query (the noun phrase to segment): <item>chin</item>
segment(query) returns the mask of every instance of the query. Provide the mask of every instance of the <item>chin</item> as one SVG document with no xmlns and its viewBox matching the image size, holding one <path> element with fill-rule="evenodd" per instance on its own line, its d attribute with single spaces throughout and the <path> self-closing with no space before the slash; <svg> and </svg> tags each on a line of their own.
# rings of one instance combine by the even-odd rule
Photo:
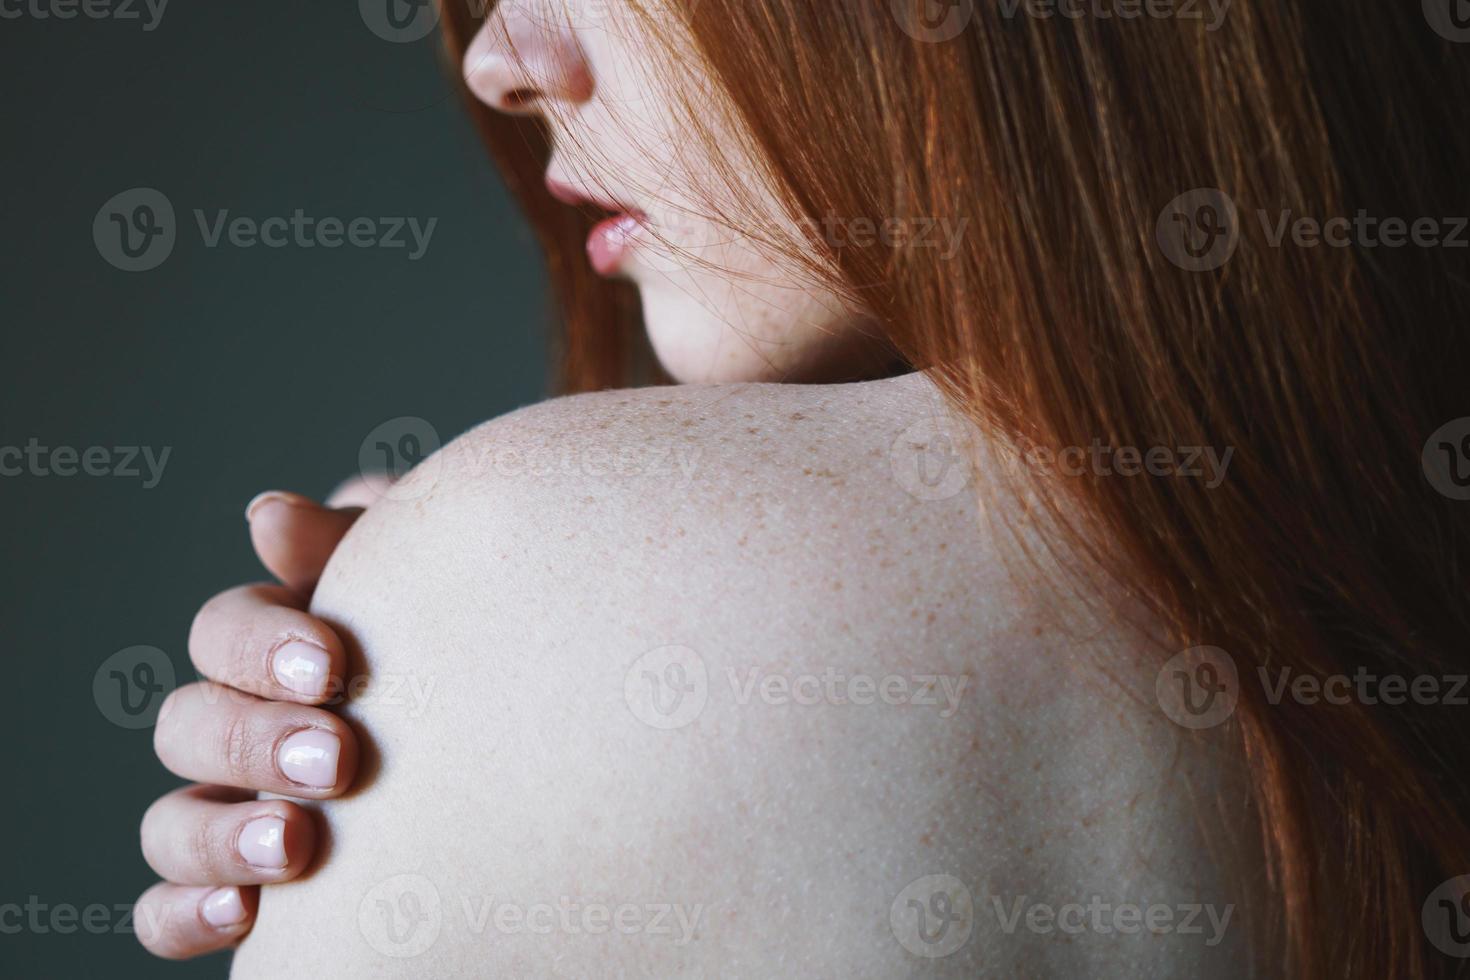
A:
<svg viewBox="0 0 1470 980">
<path fill-rule="evenodd" d="M 890 353 L 874 344 L 873 333 L 859 329 L 860 318 L 841 309 L 833 296 L 789 285 L 763 289 L 733 288 L 728 280 L 698 281 L 687 289 L 665 279 L 652 287 L 639 283 L 644 323 L 654 352 L 665 371 L 678 383 L 727 384 L 773 382 L 809 383 L 859 379 L 873 376 Z M 724 308 L 707 300 L 712 296 L 732 300 Z"/>
<path fill-rule="evenodd" d="M 644 322 L 654 353 L 667 374 L 679 384 L 726 384 L 783 381 L 787 373 L 779 362 L 769 357 L 764 357 L 740 331 L 707 307 L 679 291 L 641 289 Z"/>
</svg>

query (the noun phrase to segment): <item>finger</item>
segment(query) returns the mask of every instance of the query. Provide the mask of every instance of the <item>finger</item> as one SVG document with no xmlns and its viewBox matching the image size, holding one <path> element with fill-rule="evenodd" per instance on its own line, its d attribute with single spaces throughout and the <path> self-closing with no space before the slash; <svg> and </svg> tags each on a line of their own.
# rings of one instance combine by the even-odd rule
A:
<svg viewBox="0 0 1470 980">
<path fill-rule="evenodd" d="M 209 599 L 196 615 L 190 630 L 188 650 L 196 669 L 204 676 L 218 682 L 274 700 L 287 700 L 313 704 L 335 696 L 345 675 L 346 657 L 342 642 L 328 626 L 301 610 L 302 598 L 284 587 L 258 584 L 234 588 Z"/>
<path fill-rule="evenodd" d="M 314 849 L 316 832 L 312 817 L 298 805 L 280 799 L 251 799 L 246 791 L 214 786 L 195 785 L 176 790 L 157 800 L 145 813 L 140 829 L 141 849 L 152 870 L 171 883 L 194 885 L 238 885 L 276 883 L 297 877 L 309 863 Z"/>
<path fill-rule="evenodd" d="M 339 542 L 361 513 L 360 508 L 330 509 L 298 494 L 270 490 L 254 498 L 247 507 L 246 514 L 254 547 L 264 566 L 286 586 L 302 594 L 310 593 Z"/>
<path fill-rule="evenodd" d="M 354 732 L 340 718 L 319 708 L 265 700 L 210 682 L 200 682 L 173 690 L 162 705 L 154 729 L 154 751 L 166 767 L 179 776 L 199 782 L 266 791 L 296 797 L 318 799 L 339 795 L 350 783 L 357 764 L 358 748 Z"/>
<path fill-rule="evenodd" d="M 333 508 L 366 508 L 377 502 L 393 485 L 394 481 L 391 475 L 384 473 L 374 473 L 353 478 L 340 485 L 327 497 L 326 506 Z"/>
<path fill-rule="evenodd" d="M 223 888 L 184 886 L 162 882 L 145 891 L 135 903 L 133 924 L 138 939 L 150 953 L 168 959 L 185 959 L 222 949 L 235 943 L 250 930 L 258 904 L 258 889 L 228 886 Z"/>
</svg>

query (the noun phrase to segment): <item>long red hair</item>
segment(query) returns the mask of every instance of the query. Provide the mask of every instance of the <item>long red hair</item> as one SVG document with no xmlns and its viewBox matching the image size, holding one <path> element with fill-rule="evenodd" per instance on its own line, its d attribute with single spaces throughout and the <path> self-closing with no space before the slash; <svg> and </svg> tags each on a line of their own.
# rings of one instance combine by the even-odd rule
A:
<svg viewBox="0 0 1470 980">
<path fill-rule="evenodd" d="M 1463 964 L 1427 944 L 1420 909 L 1439 882 L 1470 871 L 1467 709 L 1436 705 L 1270 703 L 1255 679 L 1258 668 L 1302 675 L 1452 675 L 1470 672 L 1470 505 L 1435 491 L 1419 462 L 1429 433 L 1470 412 L 1465 335 L 1470 319 L 1470 252 L 1452 247 L 1309 247 L 1273 239 L 1257 215 L 1438 217 L 1470 214 L 1470 48 L 1441 37 L 1418 3 L 1331 4 L 1296 0 L 1236 0 L 1221 20 L 1027 17 L 1027 4 L 951 4 L 970 19 L 954 37 L 915 28 L 923 0 L 674 0 L 669 5 L 761 156 L 788 213 L 817 227 L 830 215 L 968 221 L 958 254 L 899 244 L 837 247 L 817 236 L 805 244 L 814 267 L 868 312 L 911 367 L 928 371 L 961 411 L 987 429 L 1043 446 L 1230 446 L 1236 451 L 1225 482 L 1090 476 L 1050 485 L 1056 512 L 1082 510 L 1092 530 L 1075 544 L 1129 583 L 1166 625 L 1174 648 L 1210 645 L 1229 650 L 1244 681 L 1231 730 L 1249 767 L 1282 930 L 1278 967 L 1303 976 L 1401 977 L 1450 975 Z M 592 275 L 582 253 L 590 219 L 552 201 L 540 182 L 548 148 L 535 123 L 498 115 L 470 101 L 505 174 L 541 233 L 563 314 L 562 377 L 568 391 L 619 386 L 649 375 L 635 294 Z M 1220 191 L 1238 206 L 1236 251 L 1218 267 L 1181 268 L 1155 234 L 1169 203 L 1195 187 Z M 460 56 L 479 24 L 463 3 L 443 7 L 452 50 Z M 649 13 L 651 36 L 674 29 Z"/>
</svg>

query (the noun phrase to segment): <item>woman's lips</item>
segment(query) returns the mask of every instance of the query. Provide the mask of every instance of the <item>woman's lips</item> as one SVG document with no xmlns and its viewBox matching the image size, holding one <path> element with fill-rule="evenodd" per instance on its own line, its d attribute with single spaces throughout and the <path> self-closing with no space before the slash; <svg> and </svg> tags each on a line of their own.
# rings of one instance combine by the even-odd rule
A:
<svg viewBox="0 0 1470 980">
<path fill-rule="evenodd" d="M 608 276 L 617 272 L 634 243 L 634 238 L 642 224 L 639 217 L 630 213 L 621 213 L 599 222 L 590 233 L 587 243 L 588 256 L 594 269 L 601 275 Z"/>
<path fill-rule="evenodd" d="M 619 270 L 626 256 L 633 246 L 636 233 L 645 220 L 642 214 L 617 202 L 591 195 L 581 189 L 548 177 L 545 184 L 553 197 L 564 203 L 576 206 L 590 206 L 613 213 L 594 227 L 587 240 L 587 250 L 592 266 L 601 275 L 612 275 Z"/>
</svg>

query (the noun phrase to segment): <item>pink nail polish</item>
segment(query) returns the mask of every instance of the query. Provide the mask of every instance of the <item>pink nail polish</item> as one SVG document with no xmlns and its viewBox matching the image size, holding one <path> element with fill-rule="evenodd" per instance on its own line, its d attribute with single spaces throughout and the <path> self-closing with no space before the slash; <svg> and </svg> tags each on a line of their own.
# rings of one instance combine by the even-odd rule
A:
<svg viewBox="0 0 1470 980">
<path fill-rule="evenodd" d="M 284 845 L 284 821 L 278 817 L 268 816 L 252 820 L 243 827 L 238 840 L 238 850 L 245 861 L 252 866 L 264 869 L 281 869 L 288 863 Z"/>
<path fill-rule="evenodd" d="M 233 887 L 218 889 L 206 896 L 201 905 L 201 915 L 208 924 L 216 928 L 226 928 L 240 923 L 245 919 L 246 913 L 239 890 Z"/>
<path fill-rule="evenodd" d="M 322 695 L 326 688 L 330 663 L 328 652 L 313 644 L 297 639 L 284 644 L 272 656 L 272 668 L 277 681 L 288 689 L 305 696 L 316 697 Z"/>
<path fill-rule="evenodd" d="M 308 729 L 289 736 L 280 746 L 277 758 L 281 770 L 288 779 L 299 784 L 320 789 L 331 788 L 336 783 L 340 744 L 339 739 L 332 733 L 318 729 Z"/>
</svg>

